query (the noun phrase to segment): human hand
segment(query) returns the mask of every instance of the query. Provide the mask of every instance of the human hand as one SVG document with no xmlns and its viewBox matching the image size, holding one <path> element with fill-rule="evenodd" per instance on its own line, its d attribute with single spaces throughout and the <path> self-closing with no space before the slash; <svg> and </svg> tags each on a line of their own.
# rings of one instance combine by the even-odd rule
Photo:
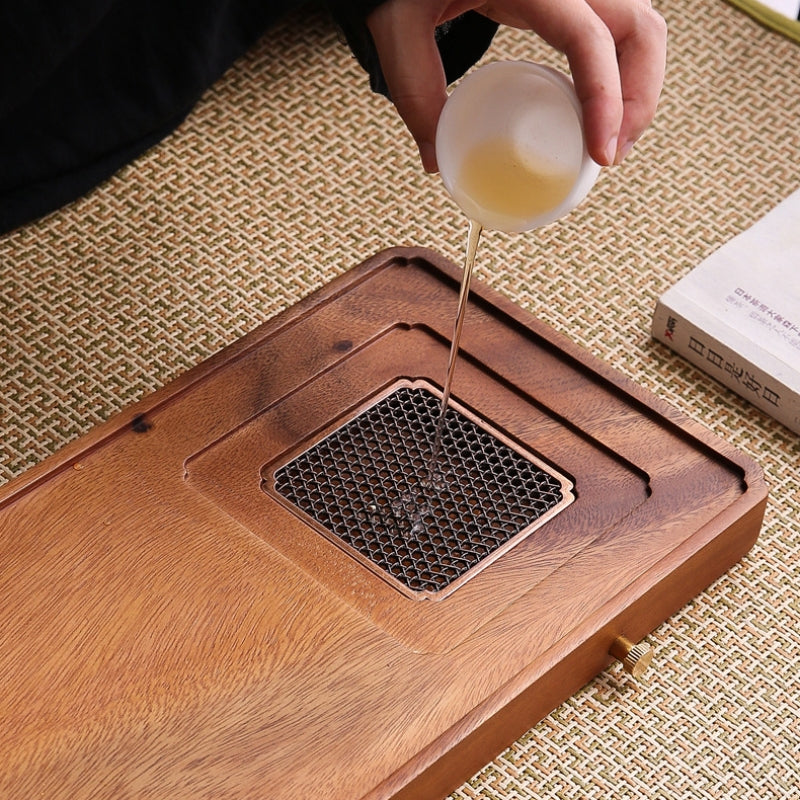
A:
<svg viewBox="0 0 800 800">
<path fill-rule="evenodd" d="M 430 172 L 438 171 L 434 142 L 438 119 L 447 96 L 445 75 L 435 40 L 435 27 L 472 9 L 499 23 L 533 31 L 567 56 L 578 97 L 582 105 L 587 146 L 591 157 L 600 165 L 619 164 L 653 119 L 663 82 L 666 52 L 666 22 L 645 0 L 447 0 L 386 0 L 366 18 L 393 102 L 416 141 L 424 168 Z"/>
</svg>

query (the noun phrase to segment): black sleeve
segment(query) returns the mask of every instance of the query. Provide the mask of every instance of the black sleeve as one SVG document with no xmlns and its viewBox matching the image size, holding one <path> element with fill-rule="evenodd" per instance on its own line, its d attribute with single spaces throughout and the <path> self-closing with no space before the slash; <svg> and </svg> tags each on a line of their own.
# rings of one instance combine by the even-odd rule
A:
<svg viewBox="0 0 800 800">
<path fill-rule="evenodd" d="M 300 0 L 74 0 L 0 0 L 0 233 L 47 213 L 83 194 L 171 132 L 183 120 L 206 89 L 282 15 L 302 5 Z"/>
<path fill-rule="evenodd" d="M 497 30 L 497 24 L 477 12 L 468 12 L 438 27 L 436 31 L 436 39 L 442 60 L 448 85 L 460 77 L 485 53 Z M 380 5 L 382 0 L 330 0 L 328 5 L 335 20 L 341 29 L 350 47 L 360 64 L 369 75 L 370 85 L 373 91 L 390 96 L 382 71 L 375 46 L 365 21 L 370 12 Z"/>
</svg>

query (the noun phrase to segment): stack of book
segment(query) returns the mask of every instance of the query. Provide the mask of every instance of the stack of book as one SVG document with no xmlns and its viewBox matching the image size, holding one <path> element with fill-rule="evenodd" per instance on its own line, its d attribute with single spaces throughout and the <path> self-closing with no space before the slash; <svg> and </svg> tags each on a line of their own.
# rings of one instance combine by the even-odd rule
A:
<svg viewBox="0 0 800 800">
<path fill-rule="evenodd" d="M 799 189 L 750 228 L 726 243 L 697 266 L 658 300 L 653 318 L 652 335 L 675 351 L 796 433 L 800 433 L 800 193 Z"/>
<path fill-rule="evenodd" d="M 800 0 L 728 0 L 733 5 L 740 8 L 762 24 L 777 31 L 794 40 L 800 42 Z"/>
</svg>

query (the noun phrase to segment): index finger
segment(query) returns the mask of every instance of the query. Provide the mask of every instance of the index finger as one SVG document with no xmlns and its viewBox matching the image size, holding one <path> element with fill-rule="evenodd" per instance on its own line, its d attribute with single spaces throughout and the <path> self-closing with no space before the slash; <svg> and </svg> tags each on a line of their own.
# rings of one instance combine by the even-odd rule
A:
<svg viewBox="0 0 800 800">
<path fill-rule="evenodd" d="M 555 48 L 565 53 L 569 62 L 577 94 L 582 105 L 588 150 L 599 164 L 618 163 L 625 151 L 647 126 L 654 115 L 663 80 L 666 49 L 666 25 L 647 0 L 561 0 L 555 3 L 550 0 L 495 0 L 485 6 L 486 13 L 499 22 L 533 30 Z"/>
<path fill-rule="evenodd" d="M 664 18 L 654 10 L 649 0 L 637 0 L 621 3 L 617 0 L 589 0 L 610 31 L 616 44 L 623 101 L 623 116 L 620 128 L 617 163 L 622 160 L 632 144 L 640 137 L 655 115 L 664 79 L 667 47 L 667 27 Z"/>
</svg>

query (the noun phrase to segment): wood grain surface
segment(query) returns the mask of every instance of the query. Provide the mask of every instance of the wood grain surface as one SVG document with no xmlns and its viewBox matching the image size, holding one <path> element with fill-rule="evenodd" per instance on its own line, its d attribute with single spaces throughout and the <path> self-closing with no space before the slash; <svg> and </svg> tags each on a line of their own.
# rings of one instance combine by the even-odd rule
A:
<svg viewBox="0 0 800 800">
<path fill-rule="evenodd" d="M 480 284 L 473 293 L 454 390 L 456 399 L 575 481 L 576 502 L 442 599 L 410 599 L 263 490 L 263 470 L 350 416 L 398 380 L 423 379 L 441 385 L 461 271 L 432 252 L 410 248 L 380 253 L 0 490 L 0 673 L 3 677 L 0 796 L 12 798 L 324 798 L 334 800 L 441 797 L 608 664 L 610 643 L 622 633 L 637 641 L 740 558 L 758 535 L 767 492 L 757 465 Z"/>
</svg>

